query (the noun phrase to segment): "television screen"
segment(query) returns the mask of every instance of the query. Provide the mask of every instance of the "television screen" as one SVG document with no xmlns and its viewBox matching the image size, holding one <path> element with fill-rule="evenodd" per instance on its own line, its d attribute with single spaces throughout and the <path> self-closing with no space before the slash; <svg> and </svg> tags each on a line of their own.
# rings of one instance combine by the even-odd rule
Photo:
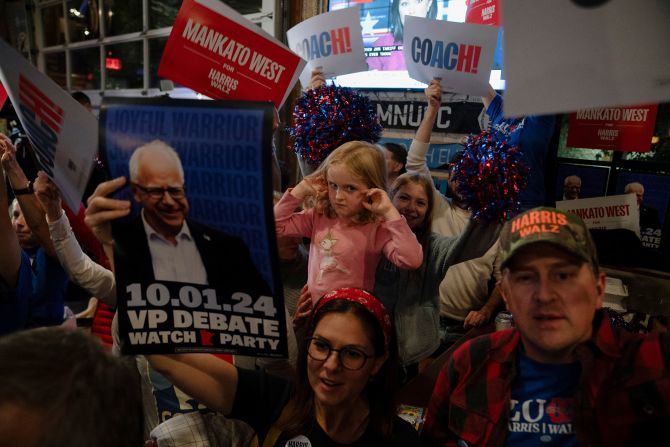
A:
<svg viewBox="0 0 670 447">
<path fill-rule="evenodd" d="M 405 15 L 414 15 L 455 22 L 464 22 L 467 9 L 467 0 L 329 0 L 329 11 L 337 10 L 357 5 L 361 6 L 361 15 L 360 20 L 367 62 L 369 67 L 369 71 L 338 76 L 335 80 L 339 85 L 360 88 L 398 88 L 411 89 L 424 88 L 425 84 L 414 80 L 409 77 L 406 70 L 403 53 L 403 24 Z M 497 90 L 505 89 L 502 77 L 502 27 L 498 38 L 490 80 L 492 87 Z"/>
</svg>

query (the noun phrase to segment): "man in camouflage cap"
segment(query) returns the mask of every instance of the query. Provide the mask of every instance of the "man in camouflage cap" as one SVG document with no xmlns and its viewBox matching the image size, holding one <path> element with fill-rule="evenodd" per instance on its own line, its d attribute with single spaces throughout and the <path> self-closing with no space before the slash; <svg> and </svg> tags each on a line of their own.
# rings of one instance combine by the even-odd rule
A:
<svg viewBox="0 0 670 447">
<path fill-rule="evenodd" d="M 459 347 L 440 374 L 428 409 L 423 435 L 429 445 L 480 445 L 484 446 L 525 445 L 654 445 L 670 423 L 670 333 L 643 336 L 612 327 L 607 314 L 600 309 L 605 291 L 605 275 L 599 270 L 596 251 L 587 228 L 579 217 L 553 208 L 536 208 L 518 215 L 506 224 L 501 235 L 502 276 L 501 285 L 504 300 L 514 319 L 515 327 L 470 340 Z"/>
</svg>

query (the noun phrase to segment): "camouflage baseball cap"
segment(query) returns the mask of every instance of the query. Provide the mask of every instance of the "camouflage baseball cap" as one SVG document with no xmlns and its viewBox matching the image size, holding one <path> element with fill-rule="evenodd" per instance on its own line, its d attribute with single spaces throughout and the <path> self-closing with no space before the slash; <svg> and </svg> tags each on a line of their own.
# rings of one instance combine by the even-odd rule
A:
<svg viewBox="0 0 670 447">
<path fill-rule="evenodd" d="M 501 236 L 502 268 L 506 266 L 513 257 L 521 248 L 533 243 L 544 242 L 553 244 L 581 258 L 592 265 L 594 271 L 598 271 L 597 253 L 589 231 L 583 221 L 576 215 L 552 208 L 546 207 L 539 207 L 524 212 L 507 222 L 502 231 Z"/>
</svg>

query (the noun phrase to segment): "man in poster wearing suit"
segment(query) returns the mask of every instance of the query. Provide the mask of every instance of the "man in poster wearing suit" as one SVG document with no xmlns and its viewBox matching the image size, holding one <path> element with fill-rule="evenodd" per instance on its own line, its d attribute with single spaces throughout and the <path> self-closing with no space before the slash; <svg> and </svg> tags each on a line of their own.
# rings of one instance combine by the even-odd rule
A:
<svg viewBox="0 0 670 447">
<path fill-rule="evenodd" d="M 241 239 L 202 225 L 188 218 L 189 204 L 185 189 L 184 172 L 179 156 L 174 149 L 162 141 L 155 140 L 135 149 L 129 163 L 129 178 L 134 200 L 142 207 L 140 214 L 127 222 L 115 221 L 110 231 L 110 222 L 130 214 L 130 201 L 106 197 L 126 183 L 123 177 L 101 183 L 89 202 L 86 221 L 107 250 L 114 245 L 114 267 L 118 290 L 122 294 L 127 284 L 166 281 L 205 285 L 216 289 L 220 302 L 228 302 L 231 293 L 242 292 L 251 295 L 254 300 L 261 295 L 272 296 L 271 290 L 253 263 L 248 249 Z M 143 389 L 148 403 L 145 407 L 145 420 L 148 431 L 174 414 L 190 412 L 200 408 L 197 402 L 172 385 L 167 379 L 155 371 L 141 358 L 138 363 Z"/>
<path fill-rule="evenodd" d="M 640 230 L 644 232 L 647 228 L 660 229 L 661 227 L 658 210 L 654 208 L 648 207 L 643 204 L 645 188 L 640 182 L 632 182 L 625 185 L 624 190 L 624 194 L 635 194 L 636 196 L 638 206 L 640 215 Z"/>
<path fill-rule="evenodd" d="M 140 215 L 129 222 L 115 224 L 114 231 L 116 275 L 127 283 L 156 280 L 171 281 L 207 285 L 225 293 L 242 292 L 249 293 L 255 299 L 261 294 L 271 295 L 270 289 L 253 263 L 246 245 L 241 239 L 204 226 L 188 218 L 189 205 L 184 184 L 184 173 L 178 154 L 169 146 L 158 139 L 136 149 L 129 162 L 130 184 L 135 201 L 143 206 Z"/>
</svg>

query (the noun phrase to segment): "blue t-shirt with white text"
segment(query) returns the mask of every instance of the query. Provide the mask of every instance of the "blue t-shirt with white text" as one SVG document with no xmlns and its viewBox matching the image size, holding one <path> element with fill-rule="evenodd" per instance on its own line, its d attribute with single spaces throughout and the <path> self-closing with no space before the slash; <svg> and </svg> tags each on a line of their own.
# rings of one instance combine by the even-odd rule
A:
<svg viewBox="0 0 670 447">
<path fill-rule="evenodd" d="M 508 431 L 505 445 L 529 447 L 546 446 L 578 446 L 573 424 L 575 392 L 580 377 L 581 367 L 580 363 L 558 364 L 546 364 L 537 362 L 531 359 L 520 349 L 517 361 L 517 376 L 512 385 Z"/>
</svg>

